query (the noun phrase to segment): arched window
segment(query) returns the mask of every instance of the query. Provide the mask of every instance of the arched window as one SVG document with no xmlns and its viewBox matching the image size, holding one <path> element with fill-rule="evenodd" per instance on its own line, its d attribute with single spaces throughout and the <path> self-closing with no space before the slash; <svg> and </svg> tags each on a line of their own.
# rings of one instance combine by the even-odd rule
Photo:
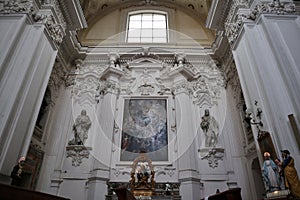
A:
<svg viewBox="0 0 300 200">
<path fill-rule="evenodd" d="M 143 12 L 129 14 L 128 18 L 127 35 L 127 42 L 130 43 L 166 43 L 168 42 L 167 23 L 167 17 L 166 13 L 162 13 L 147 11 Z"/>
</svg>

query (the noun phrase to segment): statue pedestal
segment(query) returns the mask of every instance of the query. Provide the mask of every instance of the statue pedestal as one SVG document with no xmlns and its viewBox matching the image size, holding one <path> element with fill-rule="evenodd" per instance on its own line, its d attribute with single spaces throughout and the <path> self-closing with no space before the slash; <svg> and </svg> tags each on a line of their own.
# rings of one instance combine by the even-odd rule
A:
<svg viewBox="0 0 300 200">
<path fill-rule="evenodd" d="M 265 199 L 263 200 L 289 200 L 291 199 L 290 195 L 290 191 L 288 190 L 279 190 L 281 191 L 276 191 L 268 193 L 267 194 Z"/>
<path fill-rule="evenodd" d="M 153 194 L 153 192 L 151 190 L 147 189 L 136 189 L 133 191 L 133 195 L 136 197 L 141 197 L 139 198 L 143 197 L 143 199 L 149 199 L 149 196 L 150 198 Z"/>
<path fill-rule="evenodd" d="M 208 153 L 209 152 L 215 150 L 217 152 L 225 153 L 224 152 L 224 148 L 218 147 L 204 147 L 199 149 L 198 148 L 198 152 L 201 158 L 207 155 Z"/>
<path fill-rule="evenodd" d="M 82 145 L 70 145 L 66 147 L 67 157 L 71 157 L 72 161 L 72 165 L 76 167 L 80 165 L 82 163 L 82 159 L 85 158 L 89 158 L 90 151 L 93 149 L 91 147 L 87 147 Z"/>
</svg>

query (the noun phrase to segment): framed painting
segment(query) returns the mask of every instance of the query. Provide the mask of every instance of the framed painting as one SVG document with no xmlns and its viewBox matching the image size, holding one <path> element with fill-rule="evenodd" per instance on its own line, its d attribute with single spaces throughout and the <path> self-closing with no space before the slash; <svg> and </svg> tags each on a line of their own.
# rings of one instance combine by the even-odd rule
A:
<svg viewBox="0 0 300 200">
<path fill-rule="evenodd" d="M 122 125 L 120 161 L 132 161 L 141 153 L 147 153 L 148 157 L 153 161 L 168 161 L 168 139 L 167 108 L 167 99 L 145 99 L 131 98 L 129 99 L 124 99 L 124 108 Z"/>
</svg>

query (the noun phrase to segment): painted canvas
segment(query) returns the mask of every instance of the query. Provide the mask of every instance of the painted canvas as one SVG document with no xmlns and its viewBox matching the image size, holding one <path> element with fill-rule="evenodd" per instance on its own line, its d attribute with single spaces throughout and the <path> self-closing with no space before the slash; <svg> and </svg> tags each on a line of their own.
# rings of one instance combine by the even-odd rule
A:
<svg viewBox="0 0 300 200">
<path fill-rule="evenodd" d="M 125 99 L 124 106 L 123 122 L 122 127 L 121 150 L 121 154 L 120 161 L 133 161 L 141 152 L 145 152 L 152 161 L 168 161 L 168 139 L 167 116 L 167 99 Z"/>
</svg>

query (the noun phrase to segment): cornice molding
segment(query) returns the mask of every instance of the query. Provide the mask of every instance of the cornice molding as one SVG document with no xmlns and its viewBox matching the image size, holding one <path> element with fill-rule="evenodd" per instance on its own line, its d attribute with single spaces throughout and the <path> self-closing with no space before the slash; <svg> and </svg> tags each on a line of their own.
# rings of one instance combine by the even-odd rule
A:
<svg viewBox="0 0 300 200">
<path fill-rule="evenodd" d="M 79 0 L 70 0 L 66 1 L 60 1 L 61 7 L 62 7 L 62 11 L 66 19 L 66 22 L 68 26 L 68 30 L 76 30 L 80 29 L 85 28 L 87 27 L 87 23 L 82 10 Z"/>
<path fill-rule="evenodd" d="M 224 28 L 223 24 L 231 4 L 230 1 L 224 0 L 214 0 L 209 11 L 206 21 L 206 27 L 210 29 L 219 30 L 223 30 Z"/>
</svg>

